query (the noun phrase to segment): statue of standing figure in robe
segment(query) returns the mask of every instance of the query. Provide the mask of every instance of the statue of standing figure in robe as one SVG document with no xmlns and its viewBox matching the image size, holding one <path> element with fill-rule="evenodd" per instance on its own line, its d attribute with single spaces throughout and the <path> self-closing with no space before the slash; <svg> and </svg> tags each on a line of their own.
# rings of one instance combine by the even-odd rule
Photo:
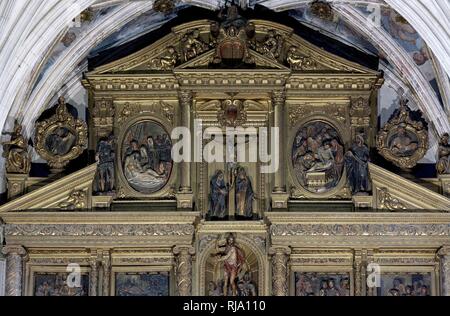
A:
<svg viewBox="0 0 450 316">
<path fill-rule="evenodd" d="M 243 167 L 237 169 L 237 173 L 235 182 L 236 194 L 236 216 L 238 217 L 253 218 L 253 201 L 255 197 L 251 181 Z"/>
<path fill-rule="evenodd" d="M 365 144 L 363 136 L 357 135 L 355 143 L 350 150 L 346 153 L 345 158 L 345 163 L 347 171 L 347 176 L 350 187 L 353 194 L 366 193 L 370 191 L 369 167 L 370 157 L 370 152 L 368 148 Z"/>
<path fill-rule="evenodd" d="M 210 217 L 215 218 L 224 219 L 227 215 L 227 208 L 228 190 L 228 186 L 226 185 L 223 171 L 218 170 L 211 180 L 210 185 L 211 194 L 210 195 L 210 209 L 209 213 Z"/>
</svg>

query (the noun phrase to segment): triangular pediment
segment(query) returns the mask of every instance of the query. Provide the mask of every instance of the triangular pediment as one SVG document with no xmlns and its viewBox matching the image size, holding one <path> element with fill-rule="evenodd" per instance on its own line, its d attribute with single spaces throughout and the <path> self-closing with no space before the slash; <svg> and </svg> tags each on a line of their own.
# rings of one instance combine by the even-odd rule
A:
<svg viewBox="0 0 450 316">
<path fill-rule="evenodd" d="M 92 165 L 42 187 L 16 199 L 0 207 L 0 214 L 13 211 L 39 210 L 48 209 L 52 209 L 67 210 L 71 211 L 79 209 L 87 209 L 91 208 L 92 196 L 92 187 L 97 168 L 97 164 Z"/>
<path fill-rule="evenodd" d="M 116 74 L 125 74 L 130 75 L 171 73 L 175 70 L 213 69 L 223 69 L 216 66 L 211 67 L 211 62 L 217 52 L 217 43 L 211 40 L 211 21 L 203 20 L 192 22 L 178 26 L 169 34 L 145 48 L 133 54 L 106 65 L 101 66 L 88 73 L 86 77 Z M 250 20 L 256 27 L 257 37 L 247 50 L 255 63 L 248 69 L 289 70 L 295 73 L 346 73 L 374 75 L 378 72 L 330 53 L 308 42 L 294 33 L 292 29 L 277 23 L 263 20 Z M 265 46 L 269 34 L 275 34 L 281 42 L 280 48 L 274 57 L 269 47 Z M 198 41 L 199 48 L 190 55 L 186 53 L 185 49 L 188 37 L 195 33 L 194 41 Z"/>
<path fill-rule="evenodd" d="M 375 208 L 383 210 L 394 211 L 420 210 L 450 211 L 450 199 L 442 195 L 428 189 L 397 174 L 391 172 L 377 165 L 370 164 L 370 174 L 372 179 L 373 203 Z"/>
</svg>

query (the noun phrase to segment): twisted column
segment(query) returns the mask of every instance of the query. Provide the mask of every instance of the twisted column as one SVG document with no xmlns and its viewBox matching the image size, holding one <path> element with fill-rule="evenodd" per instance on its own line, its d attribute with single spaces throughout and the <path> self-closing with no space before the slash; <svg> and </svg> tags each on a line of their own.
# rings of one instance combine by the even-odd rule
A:
<svg viewBox="0 0 450 316">
<path fill-rule="evenodd" d="M 176 259 L 176 272 L 177 286 L 178 296 L 192 296 L 192 257 L 195 253 L 194 248 L 189 246 L 184 247 L 180 246 L 176 246 L 173 251 Z"/>
<path fill-rule="evenodd" d="M 2 253 L 6 256 L 6 285 L 5 296 L 22 296 L 23 270 L 23 258 L 27 255 L 27 251 L 21 246 L 6 246 L 2 249 Z"/>
<path fill-rule="evenodd" d="M 286 247 L 278 247 L 269 249 L 269 254 L 272 255 L 272 296 L 288 296 L 288 267 L 289 257 L 291 253 L 290 248 Z"/>
<path fill-rule="evenodd" d="M 193 97 L 192 91 L 183 90 L 179 92 L 179 101 L 181 109 L 181 125 L 191 130 L 191 112 Z M 180 165 L 180 184 L 181 182 L 180 189 L 181 193 L 192 193 L 191 180 L 191 162 L 182 162 Z"/>
</svg>

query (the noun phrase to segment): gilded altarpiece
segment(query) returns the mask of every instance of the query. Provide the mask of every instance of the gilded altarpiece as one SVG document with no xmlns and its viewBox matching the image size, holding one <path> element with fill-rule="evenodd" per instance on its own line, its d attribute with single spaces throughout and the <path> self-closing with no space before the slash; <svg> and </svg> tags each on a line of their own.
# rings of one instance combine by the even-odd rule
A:
<svg viewBox="0 0 450 316">
<path fill-rule="evenodd" d="M 342 159 L 356 141 L 363 150 L 375 147 L 378 90 L 384 82 L 380 73 L 326 52 L 305 41 L 286 26 L 263 20 L 244 21 L 245 28 L 203 20 L 174 27 L 172 32 L 140 51 L 86 73 L 83 83 L 89 93 L 89 150 L 94 153 L 101 148 L 115 157 L 101 167 L 103 156 L 97 155 L 97 163 L 31 192 L 0 207 L 0 216 L 5 224 L 6 247 L 2 250 L 8 260 L 7 274 L 9 295 L 29 295 L 49 293 L 47 287 L 59 284 L 59 293 L 68 293 L 62 284 L 69 263 L 79 264 L 84 280 L 89 280 L 89 289 L 74 294 L 137 296 L 154 295 L 259 296 L 263 295 L 340 296 L 383 295 L 390 293 L 407 294 L 411 287 L 417 295 L 449 294 L 448 249 L 450 234 L 449 199 L 369 163 L 370 174 L 364 180 L 373 187 L 362 195 L 352 194 Z M 260 128 L 279 127 L 280 166 L 275 173 L 263 174 L 261 160 L 239 163 L 173 162 L 171 150 L 176 141 L 170 137 L 176 126 L 205 134 L 211 127 L 223 135 L 228 128 L 247 128 L 235 135 L 245 136 L 242 148 L 249 149 L 251 137 L 261 139 Z M 366 288 L 369 263 L 379 264 L 384 288 L 379 292 Z M 211 219 L 212 182 L 221 190 L 222 200 L 213 209 L 223 211 L 228 218 Z M 111 192 L 94 192 L 93 185 L 98 174 L 110 175 L 103 180 L 114 181 Z M 191 142 L 197 141 L 202 152 L 211 140 L 193 133 Z M 237 139 L 232 149 L 223 142 L 223 149 L 236 153 L 240 145 Z M 350 210 L 341 211 L 334 207 L 342 204 L 351 205 Z M 236 254 L 236 265 L 226 257 L 231 252 Z M 245 191 L 237 190 L 237 182 L 244 183 Z M 307 211 L 310 204 L 315 204 L 316 212 Z M 196 120 L 202 120 L 202 125 L 196 130 Z M 230 53 L 227 47 L 239 47 Z"/>
</svg>

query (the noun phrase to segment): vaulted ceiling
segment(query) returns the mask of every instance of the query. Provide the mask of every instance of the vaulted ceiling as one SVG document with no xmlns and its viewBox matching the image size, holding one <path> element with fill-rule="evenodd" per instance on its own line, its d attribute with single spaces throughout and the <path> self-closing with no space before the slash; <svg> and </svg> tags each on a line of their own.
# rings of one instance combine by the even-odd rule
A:
<svg viewBox="0 0 450 316">
<path fill-rule="evenodd" d="M 32 136 L 35 119 L 50 105 L 58 94 L 64 92 L 60 89 L 80 86 L 80 79 L 87 66 L 87 58 L 111 47 L 117 46 L 156 29 L 177 15 L 177 10 L 167 15 L 155 12 L 152 0 L 6 0 L 1 0 L 0 8 L 0 130 L 9 130 L 15 117 L 24 124 L 27 135 Z M 368 0 L 362 1 L 328 0 L 334 10 L 332 18 L 324 19 L 312 14 L 310 8 L 311 0 L 239 0 L 241 7 L 253 7 L 257 4 L 276 11 L 287 11 L 300 22 L 359 49 L 380 56 L 387 80 L 391 86 L 405 91 L 425 114 L 436 135 L 450 131 L 450 16 L 450 0 Z M 178 0 L 177 9 L 191 5 L 217 11 L 223 5 L 225 0 Z M 0 170 L 4 169 L 2 160 Z"/>
</svg>

